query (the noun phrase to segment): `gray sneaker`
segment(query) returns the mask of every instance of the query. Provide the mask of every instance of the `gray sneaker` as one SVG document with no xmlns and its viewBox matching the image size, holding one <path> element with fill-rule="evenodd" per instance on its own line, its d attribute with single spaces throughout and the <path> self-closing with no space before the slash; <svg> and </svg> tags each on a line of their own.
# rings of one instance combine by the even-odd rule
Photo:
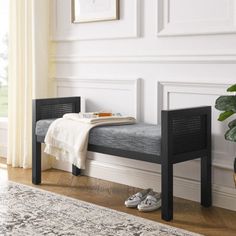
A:
<svg viewBox="0 0 236 236">
<path fill-rule="evenodd" d="M 145 199 L 146 200 L 144 200 L 139 204 L 138 205 L 138 210 L 144 212 L 148 212 L 156 210 L 160 208 L 161 206 L 161 194 L 156 192 L 150 192 Z"/>
<path fill-rule="evenodd" d="M 125 206 L 131 208 L 137 207 L 138 205 L 139 204 L 145 199 L 150 192 L 152 192 L 152 189 L 146 189 L 144 190 L 143 190 L 129 197 L 125 202 Z"/>
</svg>

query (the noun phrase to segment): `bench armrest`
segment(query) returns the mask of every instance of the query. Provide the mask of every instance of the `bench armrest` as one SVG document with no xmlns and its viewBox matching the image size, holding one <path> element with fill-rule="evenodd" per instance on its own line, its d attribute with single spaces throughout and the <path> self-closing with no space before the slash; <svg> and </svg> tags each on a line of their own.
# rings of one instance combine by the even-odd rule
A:
<svg viewBox="0 0 236 236">
<path fill-rule="evenodd" d="M 59 118 L 63 116 L 64 114 L 69 113 L 76 113 L 80 112 L 80 97 L 66 97 L 64 98 L 58 98 L 38 99 L 34 99 L 33 102 L 33 116 L 36 122 L 37 121 L 43 119 L 48 119 Z"/>
<path fill-rule="evenodd" d="M 165 155 L 165 158 L 170 158 L 172 163 L 177 163 L 188 159 L 188 154 L 194 155 L 195 152 L 196 158 L 199 157 L 198 152 L 201 151 L 201 153 L 205 151 L 207 155 L 211 150 L 211 106 L 203 106 L 205 107 L 188 108 L 184 109 L 168 110 L 163 110 L 161 115 L 162 115 L 161 123 L 162 131 L 162 138 L 161 153 Z"/>
<path fill-rule="evenodd" d="M 45 119 L 61 118 L 64 114 L 69 113 L 76 113 L 80 112 L 80 97 L 67 97 L 63 98 L 58 98 L 38 99 L 33 99 L 32 103 L 33 109 L 33 133 L 34 135 L 36 123 L 38 120 Z"/>
</svg>

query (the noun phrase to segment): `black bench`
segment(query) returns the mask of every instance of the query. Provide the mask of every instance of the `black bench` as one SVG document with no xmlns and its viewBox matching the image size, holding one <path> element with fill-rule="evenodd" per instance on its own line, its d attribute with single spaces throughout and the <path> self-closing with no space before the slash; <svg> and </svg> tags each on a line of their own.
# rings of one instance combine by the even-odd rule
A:
<svg viewBox="0 0 236 236">
<path fill-rule="evenodd" d="M 128 131 L 132 135 L 136 135 L 138 145 L 135 144 L 135 136 L 132 136 L 132 142 L 126 147 L 121 145 L 117 148 L 111 145 L 103 144 L 96 142 L 96 136 L 101 135 L 109 131 L 110 127 L 96 127 L 90 133 L 88 149 L 90 151 L 113 155 L 132 159 L 161 164 L 161 169 L 162 209 L 162 219 L 169 221 L 173 219 L 173 165 L 185 161 L 201 158 L 201 206 L 208 207 L 212 205 L 211 174 L 211 108 L 210 106 L 172 110 L 163 110 L 161 114 L 161 126 L 156 126 L 148 127 L 151 125 L 146 124 L 136 125 L 138 129 L 145 130 L 147 135 L 149 128 L 156 130 L 151 137 L 156 144 L 157 148 L 152 145 L 150 152 L 145 149 L 145 135 L 141 132 L 142 139 L 139 138 L 139 132 L 133 132 L 135 125 L 129 125 Z M 76 113 L 80 112 L 80 97 L 70 97 L 66 98 L 38 99 L 33 100 L 33 143 L 32 180 L 33 184 L 41 184 L 41 145 L 44 141 L 44 137 L 47 129 L 50 124 L 54 119 L 62 117 L 66 113 Z M 80 174 L 80 170 L 76 166 L 72 165 L 72 173 L 76 176 Z M 40 124 L 47 128 L 42 133 L 40 130 Z M 122 131 L 121 127 L 113 127 L 113 132 L 118 129 L 118 132 Z M 158 129 L 161 129 L 160 138 L 158 138 Z M 109 138 L 113 139 L 114 135 Z"/>
</svg>

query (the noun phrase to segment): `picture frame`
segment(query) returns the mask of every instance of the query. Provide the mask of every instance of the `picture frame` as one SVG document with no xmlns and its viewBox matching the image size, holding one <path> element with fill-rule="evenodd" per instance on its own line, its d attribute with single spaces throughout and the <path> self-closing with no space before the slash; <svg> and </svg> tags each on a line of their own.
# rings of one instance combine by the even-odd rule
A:
<svg viewBox="0 0 236 236">
<path fill-rule="evenodd" d="M 118 20 L 119 18 L 119 0 L 71 0 L 71 19 L 72 23 L 76 24 L 77 23 L 85 23 L 94 22 L 105 21 Z"/>
</svg>

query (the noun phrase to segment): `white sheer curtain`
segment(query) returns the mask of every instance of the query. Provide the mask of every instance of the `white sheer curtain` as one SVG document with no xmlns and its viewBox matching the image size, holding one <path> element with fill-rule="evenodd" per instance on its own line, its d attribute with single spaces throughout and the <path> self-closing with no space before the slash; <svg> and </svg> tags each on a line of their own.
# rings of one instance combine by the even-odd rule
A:
<svg viewBox="0 0 236 236">
<path fill-rule="evenodd" d="M 10 0 L 10 17 L 9 40 L 9 82 L 8 105 L 8 152 L 7 163 L 15 167 L 31 168 L 32 150 L 32 99 L 38 94 L 46 96 L 48 95 L 45 93 L 46 87 L 44 93 L 37 91 L 38 88 L 42 89 L 42 86 L 37 78 L 40 74 L 39 68 L 44 71 L 44 79 L 42 76 L 42 84 L 46 86 L 48 62 L 45 58 L 40 58 L 43 60 L 39 60 L 41 49 L 47 50 L 47 40 L 48 35 L 43 36 L 49 32 L 43 28 L 49 28 L 44 19 L 44 24 L 37 25 L 38 20 L 36 17 L 47 18 L 47 14 L 49 10 L 48 0 Z M 40 28 L 36 29 L 36 25 L 42 28 L 42 37 L 40 40 L 40 44 L 38 46 L 36 36 L 40 32 Z M 36 63 L 37 61 L 42 61 L 39 67 Z M 36 4 L 41 4 L 39 8 Z M 44 53 L 44 55 L 48 55 L 48 52 Z M 45 63 L 45 67 L 41 66 Z"/>
</svg>

